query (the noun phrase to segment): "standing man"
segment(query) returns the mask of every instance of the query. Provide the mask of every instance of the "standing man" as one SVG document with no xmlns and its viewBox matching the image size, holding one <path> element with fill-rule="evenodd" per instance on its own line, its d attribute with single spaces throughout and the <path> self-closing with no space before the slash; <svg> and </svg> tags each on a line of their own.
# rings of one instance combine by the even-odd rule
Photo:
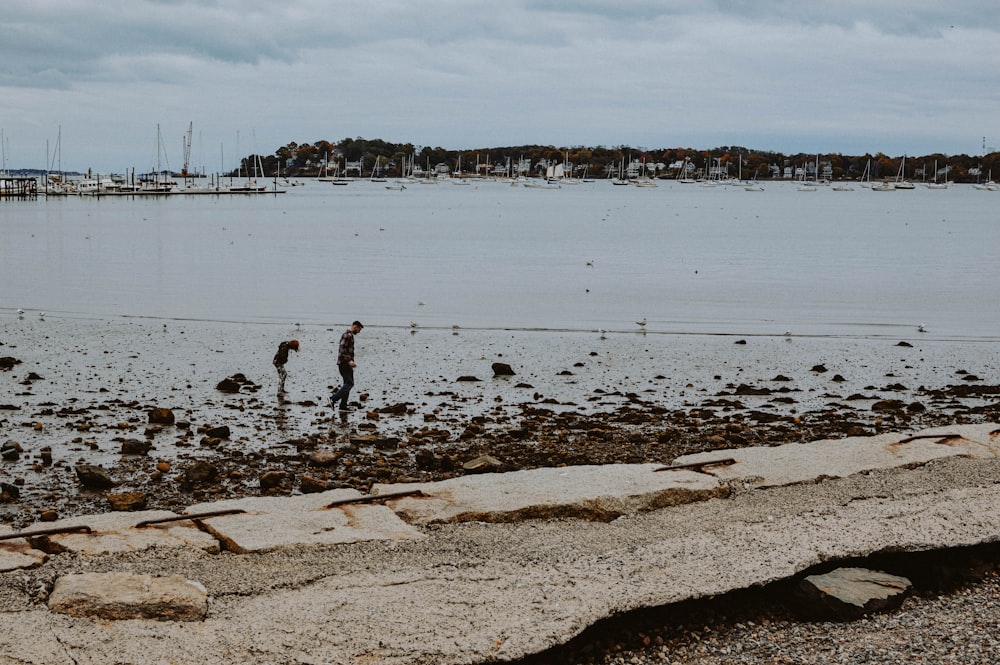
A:
<svg viewBox="0 0 1000 665">
<path fill-rule="evenodd" d="M 343 381 L 343 385 L 330 396 L 330 406 L 335 409 L 338 401 L 340 402 L 339 411 L 344 412 L 350 411 L 348 404 L 348 396 L 354 385 L 353 369 L 357 366 L 354 357 L 355 350 L 354 337 L 365 327 L 358 321 L 354 321 L 347 331 L 343 333 L 339 343 L 337 361 L 338 369 Z"/>
</svg>

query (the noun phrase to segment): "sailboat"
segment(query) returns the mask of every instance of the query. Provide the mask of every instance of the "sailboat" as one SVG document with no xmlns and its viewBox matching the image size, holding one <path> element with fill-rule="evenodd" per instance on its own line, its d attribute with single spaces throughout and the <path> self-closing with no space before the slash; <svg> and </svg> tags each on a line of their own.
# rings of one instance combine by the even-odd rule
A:
<svg viewBox="0 0 1000 665">
<path fill-rule="evenodd" d="M 376 155 L 374 161 L 370 178 L 370 182 L 387 182 L 386 178 L 380 176 L 379 171 L 379 164 L 380 158 Z"/>
<path fill-rule="evenodd" d="M 981 191 L 1000 191 L 1000 186 L 992 178 L 992 173 L 991 169 L 988 173 L 987 180 L 985 183 L 974 183 L 973 188 Z"/>
<path fill-rule="evenodd" d="M 757 169 L 755 169 L 754 175 L 752 180 L 744 186 L 744 191 L 764 191 L 764 188 L 758 184 L 757 175 L 761 166 L 758 165 Z"/>
<path fill-rule="evenodd" d="M 871 177 L 871 161 L 870 159 L 866 162 L 866 166 L 860 179 L 860 186 L 863 188 L 872 188 Z"/>
<path fill-rule="evenodd" d="M 946 174 L 944 182 L 938 182 L 937 179 L 938 170 L 937 167 L 937 160 L 935 160 L 934 165 L 934 177 L 933 182 L 925 183 L 925 186 L 929 189 L 947 189 L 948 187 L 947 175 L 948 169 L 946 165 L 945 169 Z"/>
<path fill-rule="evenodd" d="M 905 155 L 903 155 L 895 183 L 894 184 L 895 189 L 908 190 L 916 189 L 914 183 L 905 179 Z"/>
<path fill-rule="evenodd" d="M 51 196 L 62 196 L 68 194 L 67 185 L 62 169 L 61 162 L 61 125 L 57 134 L 56 144 L 48 163 L 45 176 L 44 189 L 46 195 Z M 54 166 L 58 167 L 55 173 L 52 171 Z M 48 155 L 48 146 L 46 149 Z"/>
</svg>

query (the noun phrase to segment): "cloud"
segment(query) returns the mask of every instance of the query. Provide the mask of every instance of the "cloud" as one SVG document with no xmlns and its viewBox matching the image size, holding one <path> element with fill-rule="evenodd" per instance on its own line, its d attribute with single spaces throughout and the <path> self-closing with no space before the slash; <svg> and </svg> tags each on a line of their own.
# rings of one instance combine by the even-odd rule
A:
<svg viewBox="0 0 1000 665">
<path fill-rule="evenodd" d="M 818 150 L 972 151 L 982 134 L 995 132 L 997 49 L 1000 5 L 983 1 L 944 6 L 890 0 L 878 3 L 851 0 L 807 6 L 787 1 L 686 2 L 659 0 L 637 3 L 556 0 L 491 3 L 460 0 L 358 2 L 231 0 L 146 0 L 122 1 L 43 0 L 8 7 L 0 18 L 0 119 L 18 154 L 39 154 L 38 146 L 64 126 L 64 137 L 97 162 L 138 160 L 157 122 L 178 137 L 192 120 L 210 145 L 224 143 L 235 159 L 234 133 L 256 134 L 259 150 L 269 152 L 288 142 L 361 136 L 459 148 L 535 142 L 562 145 L 690 145 L 701 147 L 769 141 L 760 148 Z"/>
</svg>

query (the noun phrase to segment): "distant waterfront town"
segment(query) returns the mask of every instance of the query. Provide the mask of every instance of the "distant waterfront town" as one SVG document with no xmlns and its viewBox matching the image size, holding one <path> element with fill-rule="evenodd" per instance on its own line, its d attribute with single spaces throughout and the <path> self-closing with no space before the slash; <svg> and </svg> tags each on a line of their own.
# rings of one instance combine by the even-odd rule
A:
<svg viewBox="0 0 1000 665">
<path fill-rule="evenodd" d="M 249 154 L 226 172 L 212 173 L 191 163 L 190 128 L 182 146 L 182 166 L 173 170 L 161 143 L 156 165 L 123 173 L 62 171 L 57 151 L 52 151 L 47 169 L 0 170 L 0 198 L 81 195 L 247 194 L 280 193 L 308 178 L 343 186 L 362 179 L 386 183 L 388 189 L 404 188 L 407 182 L 486 179 L 505 180 L 528 187 L 552 188 L 603 179 L 615 185 L 656 186 L 657 181 L 673 180 L 683 184 L 754 186 L 770 181 L 796 181 L 805 187 L 852 183 L 878 191 L 923 187 L 944 189 L 958 183 L 989 191 L 1000 191 L 991 174 L 995 165 L 1000 173 L 1000 153 L 987 151 L 984 138 L 982 155 L 899 155 L 786 154 L 731 146 L 702 150 L 687 148 L 644 149 L 627 147 L 566 148 L 532 145 L 471 150 L 452 150 L 361 139 L 344 139 L 336 143 L 323 140 L 310 144 L 289 143 L 269 155 Z"/>
</svg>

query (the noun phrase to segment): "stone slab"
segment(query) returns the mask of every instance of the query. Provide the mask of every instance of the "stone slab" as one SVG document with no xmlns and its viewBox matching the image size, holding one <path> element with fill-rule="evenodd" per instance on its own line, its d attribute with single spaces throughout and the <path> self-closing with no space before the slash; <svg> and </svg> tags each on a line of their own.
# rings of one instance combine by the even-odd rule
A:
<svg viewBox="0 0 1000 665">
<path fill-rule="evenodd" d="M 688 471 L 658 472 L 659 464 L 616 464 L 535 469 L 505 473 L 471 475 L 437 482 L 387 485 L 376 484 L 371 491 L 381 494 L 405 491 L 420 490 L 426 497 L 409 497 L 387 501 L 388 505 L 409 522 L 418 524 L 471 521 L 501 522 L 554 517 L 574 517 L 607 522 L 622 515 L 687 503 L 725 495 L 729 489 L 711 476 Z"/>
<path fill-rule="evenodd" d="M 48 602 L 49 609 L 53 612 L 72 616 L 114 620 L 137 619 L 152 619 L 166 621 L 201 621 L 207 612 L 207 593 L 203 586 L 179 576 L 167 576 L 159 577 L 142 574 L 120 573 L 83 573 L 63 576 L 57 579 Z"/>
<path fill-rule="evenodd" d="M 351 557 L 349 548 L 330 548 L 323 559 L 310 560 L 327 573 L 304 584 L 272 584 L 263 590 L 212 595 L 212 607 L 204 622 L 193 624 L 139 621 L 97 621 L 34 613 L 0 614 L 0 654 L 34 663 L 186 662 L 196 653 L 198 662 L 353 663 L 462 665 L 514 660 L 569 640 L 594 622 L 635 609 L 709 596 L 785 579 L 821 561 L 845 559 L 890 549 L 900 551 L 991 542 L 1000 538 L 1000 483 L 915 494 L 912 485 L 878 489 L 887 495 L 846 500 L 853 493 L 817 485 L 741 494 L 728 500 L 688 504 L 605 523 L 568 520 L 496 525 L 444 525 L 434 539 Z M 258 565 L 272 576 L 274 557 L 247 557 L 240 564 L 240 577 Z M 289 554 L 294 571 L 303 565 L 298 555 Z M 27 629 L 39 640 L 20 639 Z"/>
<path fill-rule="evenodd" d="M 844 477 L 873 470 L 922 465 L 937 459 L 959 456 L 986 459 L 1000 457 L 1000 431 L 995 424 L 942 427 L 924 430 L 911 434 L 889 433 L 876 436 L 818 440 L 806 443 L 794 443 L 777 446 L 719 450 L 683 456 L 675 460 L 676 465 L 726 458 L 736 459 L 736 464 L 712 467 L 712 475 L 725 481 L 740 481 L 747 487 L 771 487 L 815 481 L 825 478 Z M 958 437 L 928 438 L 936 434 L 954 434 Z"/>
<path fill-rule="evenodd" d="M 356 504 L 327 508 L 333 502 L 363 496 L 355 490 L 341 490 L 287 497 L 252 497 L 190 507 L 189 513 L 203 510 L 242 509 L 245 513 L 208 518 L 203 520 L 205 527 L 222 542 L 226 549 L 237 553 L 264 552 L 290 548 L 354 543 L 369 540 L 412 540 L 426 538 L 420 531 L 402 521 L 391 509 L 383 505 Z"/>
<path fill-rule="evenodd" d="M 91 527 L 91 533 L 70 533 L 45 536 L 52 551 L 66 551 L 90 555 L 101 555 L 125 552 L 136 552 L 152 548 L 195 548 L 210 553 L 218 552 L 220 548 L 218 540 L 209 534 L 202 531 L 192 521 L 169 522 L 136 529 L 135 524 L 145 521 L 178 516 L 170 511 L 114 512 L 95 515 L 71 517 L 48 523 L 40 523 L 28 528 L 53 528 L 83 525 Z"/>
<path fill-rule="evenodd" d="M 23 568 L 33 568 L 41 565 L 49 558 L 45 552 L 32 548 L 26 539 L 12 539 L 0 541 L 0 573 Z M 14 534 L 14 530 L 0 524 L 0 535 Z"/>
</svg>

